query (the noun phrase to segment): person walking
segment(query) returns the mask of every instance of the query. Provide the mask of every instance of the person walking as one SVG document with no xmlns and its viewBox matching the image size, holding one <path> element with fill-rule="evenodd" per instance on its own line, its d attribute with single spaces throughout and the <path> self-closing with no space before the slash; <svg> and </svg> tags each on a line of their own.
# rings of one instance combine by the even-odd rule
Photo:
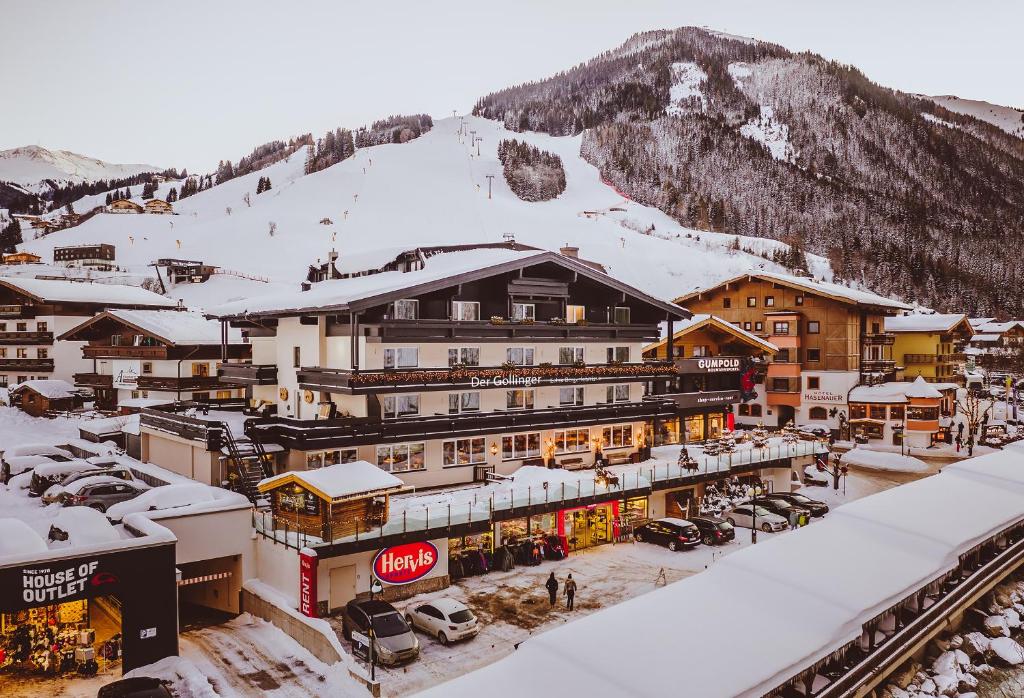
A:
<svg viewBox="0 0 1024 698">
<path fill-rule="evenodd" d="M 553 572 L 551 572 L 546 582 L 545 586 L 549 594 L 550 606 L 554 607 L 556 600 L 558 588 L 558 583 Z"/>
<path fill-rule="evenodd" d="M 959 453 L 961 449 L 963 444 L 963 440 L 960 434 L 958 434 L 955 439 L 956 452 Z"/>
<path fill-rule="evenodd" d="M 570 573 L 568 576 L 564 586 L 565 594 L 567 598 L 567 610 L 574 610 L 574 598 L 577 587 L 577 584 Z"/>
</svg>

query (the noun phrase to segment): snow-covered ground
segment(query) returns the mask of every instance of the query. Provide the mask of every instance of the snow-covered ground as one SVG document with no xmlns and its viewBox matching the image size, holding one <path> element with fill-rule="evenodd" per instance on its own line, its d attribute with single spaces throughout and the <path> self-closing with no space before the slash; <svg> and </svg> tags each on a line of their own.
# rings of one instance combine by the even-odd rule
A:
<svg viewBox="0 0 1024 698">
<path fill-rule="evenodd" d="M 60 184 L 77 183 L 107 179 L 122 178 L 145 172 L 159 172 L 166 168 L 141 164 L 114 164 L 64 150 L 51 150 L 35 145 L 0 151 L 0 181 L 12 182 L 32 189 L 44 180 L 52 180 Z"/>
<path fill-rule="evenodd" d="M 1024 110 L 1005 106 L 998 105 L 983 101 L 962 98 L 951 95 L 933 96 L 925 96 L 921 96 L 931 100 L 952 112 L 969 115 L 992 124 L 1012 135 L 1024 138 Z"/>
<path fill-rule="evenodd" d="M 929 465 L 916 457 L 894 453 L 873 450 L 857 447 L 842 455 L 843 464 L 874 470 L 882 470 L 915 473 L 921 473 L 929 471 Z"/>
<path fill-rule="evenodd" d="M 691 111 L 696 107 L 701 111 L 705 111 L 707 107 L 707 100 L 701 89 L 702 83 L 706 81 L 708 76 L 695 62 L 678 62 L 671 65 L 671 73 L 673 82 L 670 88 L 670 102 L 666 110 L 667 114 L 679 116 Z"/>
<path fill-rule="evenodd" d="M 80 420 L 61 417 L 53 419 L 41 419 L 33 417 L 17 408 L 0 406 L 0 453 L 12 447 L 35 443 L 57 443 L 78 437 Z"/>
<path fill-rule="evenodd" d="M 789 140 L 789 127 L 775 117 L 773 106 L 761 104 L 759 116 L 740 127 L 740 133 L 744 136 L 765 145 L 774 159 L 786 162 L 795 162 L 796 153 Z"/>
</svg>

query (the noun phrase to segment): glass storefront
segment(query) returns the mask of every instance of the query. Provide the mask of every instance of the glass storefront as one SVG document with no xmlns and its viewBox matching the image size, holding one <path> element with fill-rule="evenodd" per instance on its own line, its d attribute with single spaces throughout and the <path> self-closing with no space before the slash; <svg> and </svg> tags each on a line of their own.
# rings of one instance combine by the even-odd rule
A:
<svg viewBox="0 0 1024 698">
<path fill-rule="evenodd" d="M 613 503 L 608 503 L 564 512 L 565 518 L 565 534 L 571 551 L 596 545 L 610 542 L 614 539 L 615 529 L 613 518 Z"/>
<path fill-rule="evenodd" d="M 121 654 L 121 621 L 120 604 L 112 597 L 86 599 L 0 614 L 0 684 L 4 674 L 44 674 L 53 676 L 62 674 L 91 675 L 107 670 L 112 662 L 117 662 Z"/>
</svg>

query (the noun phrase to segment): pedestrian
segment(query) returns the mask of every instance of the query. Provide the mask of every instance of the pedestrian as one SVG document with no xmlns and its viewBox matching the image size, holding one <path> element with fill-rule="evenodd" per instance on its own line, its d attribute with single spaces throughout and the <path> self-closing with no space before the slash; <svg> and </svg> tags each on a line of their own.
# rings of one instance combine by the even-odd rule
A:
<svg viewBox="0 0 1024 698">
<path fill-rule="evenodd" d="M 567 610 L 574 610 L 574 598 L 577 587 L 575 580 L 573 580 L 571 572 L 568 576 L 564 586 L 565 592 L 567 599 Z"/>
<path fill-rule="evenodd" d="M 959 453 L 962 447 L 963 443 L 962 435 L 958 434 L 955 439 L 956 452 Z"/>
<path fill-rule="evenodd" d="M 554 607 L 556 600 L 558 588 L 558 583 L 553 572 L 551 572 L 545 585 L 549 595 L 550 606 Z"/>
<path fill-rule="evenodd" d="M 968 456 L 971 457 L 973 456 L 973 451 L 975 443 L 973 432 L 967 440 Z"/>
<path fill-rule="evenodd" d="M 962 438 L 964 430 L 964 422 L 959 422 L 958 425 L 958 432 L 957 436 L 962 440 Z"/>
</svg>

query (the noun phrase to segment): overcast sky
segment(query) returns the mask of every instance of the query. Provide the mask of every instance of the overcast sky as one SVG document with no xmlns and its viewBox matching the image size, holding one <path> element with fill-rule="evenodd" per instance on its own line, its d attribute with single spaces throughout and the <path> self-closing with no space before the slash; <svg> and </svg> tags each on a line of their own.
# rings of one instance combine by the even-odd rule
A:
<svg viewBox="0 0 1024 698">
<path fill-rule="evenodd" d="M 339 126 L 356 127 L 387 114 L 425 112 L 438 116 L 470 110 L 476 97 L 511 84 L 542 78 L 619 44 L 636 31 L 692 25 L 752 36 L 856 65 L 876 82 L 914 93 L 949 94 L 1024 107 L 1023 1 L 1017 0 L 778 0 L 774 2 L 738 0 L 535 0 L 323 2 L 176 0 L 169 2 L 48 2 L 0 0 L 0 102 L 0 149 L 30 144 L 69 150 L 111 161 L 210 170 L 221 157 L 235 160 L 261 142 Z"/>
</svg>

